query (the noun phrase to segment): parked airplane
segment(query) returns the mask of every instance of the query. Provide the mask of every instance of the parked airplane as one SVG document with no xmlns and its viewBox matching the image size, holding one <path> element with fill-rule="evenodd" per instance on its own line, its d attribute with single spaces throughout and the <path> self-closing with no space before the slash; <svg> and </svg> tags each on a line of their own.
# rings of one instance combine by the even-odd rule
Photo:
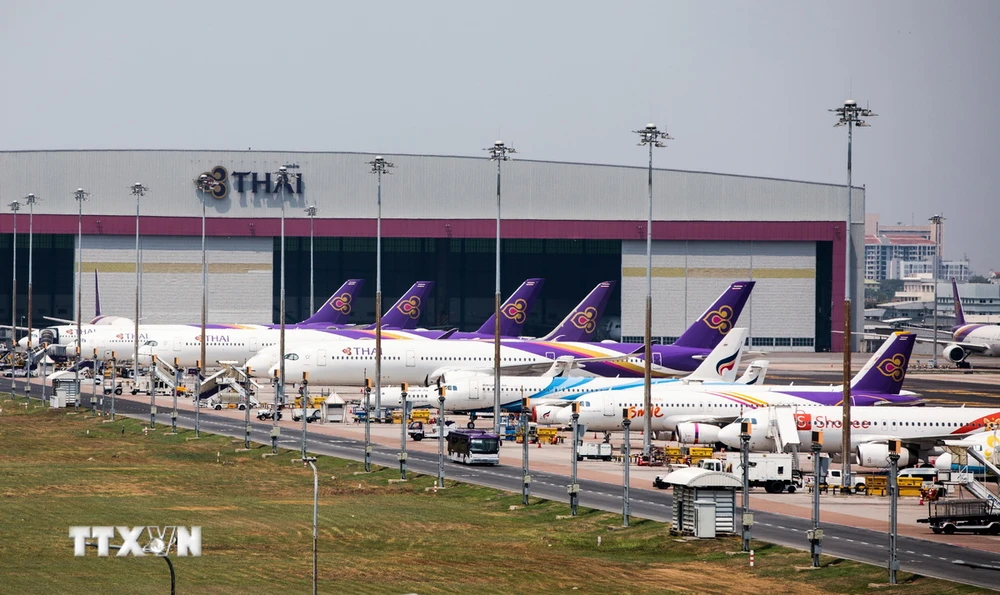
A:
<svg viewBox="0 0 1000 595">
<path fill-rule="evenodd" d="M 652 430 L 657 431 L 675 431 L 682 442 L 716 442 L 721 426 L 757 408 L 780 405 L 810 408 L 843 403 L 843 389 L 839 386 L 745 386 L 675 382 L 656 384 L 652 386 Z M 871 405 L 883 403 L 911 403 L 917 400 L 913 394 L 900 394 L 906 368 L 914 343 L 912 333 L 898 333 L 884 343 L 855 376 L 851 383 L 852 400 L 857 405 Z M 598 392 L 583 395 L 575 399 L 581 404 L 579 422 L 596 431 L 614 431 L 622 429 L 623 410 L 628 409 L 630 419 L 643 418 L 643 386 L 636 386 L 626 390 Z M 572 411 L 566 402 L 558 405 L 539 405 L 532 408 L 532 419 L 541 424 L 562 426 L 570 424 Z"/>
<path fill-rule="evenodd" d="M 643 344 L 633 344 L 507 340 L 501 346 L 501 366 L 507 375 L 544 375 L 571 363 L 585 376 L 623 376 L 636 377 L 644 375 Z M 448 375 L 493 374 L 494 345 L 487 341 L 389 341 L 382 345 L 382 384 L 434 383 L 440 378 L 448 379 Z M 659 378 L 692 372 L 732 328 L 754 285 L 754 281 L 733 283 L 701 317 L 684 332 L 674 345 L 653 345 L 652 373 Z M 302 372 L 310 372 L 310 382 L 320 385 L 356 385 L 374 372 L 375 348 L 371 342 L 351 341 L 286 340 L 285 373 L 290 378 L 301 377 Z M 271 377 L 278 366 L 278 350 L 270 347 L 262 350 L 247 362 L 257 376 Z"/>
<path fill-rule="evenodd" d="M 930 407 L 865 407 L 851 406 L 851 446 L 863 466 L 882 467 L 888 464 L 888 439 L 900 439 L 903 447 L 898 464 L 903 467 L 913 464 L 932 453 L 942 440 L 964 438 L 1000 425 L 1000 408 Z M 788 443 L 810 444 L 812 430 L 823 430 L 823 452 L 839 454 L 841 447 L 842 407 L 805 408 L 794 406 L 790 407 L 771 407 L 747 414 L 721 430 L 717 439 L 734 448 L 740 448 L 740 421 L 749 421 L 752 426 L 749 446 L 752 451 L 769 451 L 782 450 L 780 442 Z"/>
<path fill-rule="evenodd" d="M 33 346 L 46 344 L 53 345 L 72 345 L 76 343 L 77 326 L 74 320 L 45 316 L 45 319 L 62 323 L 58 325 L 31 329 L 31 342 Z M 95 292 L 95 316 L 88 321 L 82 321 L 80 327 L 81 335 L 85 336 L 99 332 L 105 327 L 126 328 L 134 328 L 134 321 L 127 318 L 107 315 L 103 315 L 101 310 L 98 272 L 95 268 L 94 274 Z M 18 347 L 27 348 L 28 339 L 27 335 L 18 341 Z M 27 330 L 27 327 L 16 327 L 20 330 Z M 4 328 L 11 328 L 8 326 L 0 325 Z"/>
<path fill-rule="evenodd" d="M 983 324 L 967 324 L 957 286 L 956 280 L 952 279 L 954 301 L 955 305 L 955 325 L 952 329 L 953 339 L 948 342 L 938 342 L 944 344 L 943 355 L 960 367 L 967 368 L 972 366 L 965 359 L 972 353 L 988 356 L 1000 356 L 1000 326 Z"/>
<path fill-rule="evenodd" d="M 563 372 L 571 371 L 572 365 L 566 365 L 564 370 L 555 370 L 559 377 L 543 376 L 501 376 L 501 408 L 519 408 L 523 398 L 530 398 L 532 403 L 554 403 L 567 402 L 590 394 L 611 394 L 607 391 L 619 391 L 643 385 L 643 380 L 619 378 L 561 376 Z M 691 383 L 720 383 L 729 385 L 734 383 L 747 330 L 742 328 L 736 328 L 703 360 L 697 370 L 684 378 L 659 378 L 652 381 L 654 386 L 669 384 L 684 385 Z M 494 376 L 475 375 L 450 379 L 445 385 L 446 395 L 444 406 L 447 411 L 478 412 L 493 409 Z M 766 362 L 754 362 L 741 382 L 752 383 L 761 377 L 761 371 L 766 369 Z M 436 405 L 437 394 L 433 394 L 430 405 Z"/>
<path fill-rule="evenodd" d="M 959 440 L 943 440 L 943 447 L 946 452 L 938 456 L 934 463 L 935 468 L 940 470 L 961 471 L 969 473 L 983 473 L 987 471 L 983 463 L 967 457 L 963 451 L 970 448 L 978 451 L 985 460 L 990 462 L 994 466 L 1000 466 L 1000 424 L 988 429 L 984 431 Z"/>
</svg>

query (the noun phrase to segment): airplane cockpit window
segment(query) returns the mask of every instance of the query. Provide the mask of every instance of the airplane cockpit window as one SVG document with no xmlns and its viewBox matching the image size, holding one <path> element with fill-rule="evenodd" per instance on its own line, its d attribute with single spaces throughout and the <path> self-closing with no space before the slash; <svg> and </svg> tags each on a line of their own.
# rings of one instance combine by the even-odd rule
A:
<svg viewBox="0 0 1000 595">
<path fill-rule="evenodd" d="M 144 344 L 145 346 L 154 347 L 158 346 L 158 342 L 153 340 L 149 340 Z"/>
<path fill-rule="evenodd" d="M 294 361 L 299 359 L 298 355 L 294 353 L 287 353 L 285 357 L 286 360 Z"/>
</svg>

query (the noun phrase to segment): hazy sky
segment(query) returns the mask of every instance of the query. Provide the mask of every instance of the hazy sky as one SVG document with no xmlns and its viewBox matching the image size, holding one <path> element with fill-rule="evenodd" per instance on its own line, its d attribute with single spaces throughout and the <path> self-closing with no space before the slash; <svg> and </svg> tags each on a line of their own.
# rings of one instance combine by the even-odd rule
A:
<svg viewBox="0 0 1000 595">
<path fill-rule="evenodd" d="M 5 2 L 0 10 L 0 61 L 5 89 L 0 95 L 0 149 L 139 148 L 374 151 L 478 156 L 499 135 L 528 159 L 644 165 L 646 157 L 631 131 L 653 120 L 677 139 L 654 157 L 658 167 L 846 183 L 846 129 L 833 129 L 834 115 L 826 111 L 852 97 L 881 115 L 855 134 L 855 184 L 868 186 L 868 212 L 880 212 L 884 222 L 923 221 L 938 211 L 946 216 L 944 256 L 956 259 L 967 253 L 979 272 L 1000 266 L 997 238 L 1000 209 L 995 190 L 1000 183 L 1000 34 L 1000 1 L 769 2 L 488 2 L 179 1 L 155 2 Z"/>
</svg>

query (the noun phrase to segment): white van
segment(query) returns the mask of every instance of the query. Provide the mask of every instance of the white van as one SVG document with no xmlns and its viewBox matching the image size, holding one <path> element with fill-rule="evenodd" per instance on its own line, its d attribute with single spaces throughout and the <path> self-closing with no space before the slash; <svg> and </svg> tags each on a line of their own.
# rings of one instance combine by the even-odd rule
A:
<svg viewBox="0 0 1000 595">
<path fill-rule="evenodd" d="M 937 481 L 938 471 L 935 467 L 918 467 L 916 468 L 909 468 L 903 469 L 898 472 L 898 477 L 902 478 L 905 477 L 919 477 L 928 482 L 933 482 Z"/>
</svg>

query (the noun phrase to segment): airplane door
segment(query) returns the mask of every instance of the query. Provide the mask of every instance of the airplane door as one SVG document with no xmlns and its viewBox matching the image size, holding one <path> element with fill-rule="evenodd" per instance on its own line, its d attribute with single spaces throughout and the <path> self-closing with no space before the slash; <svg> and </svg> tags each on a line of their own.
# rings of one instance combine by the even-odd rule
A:
<svg viewBox="0 0 1000 595">
<path fill-rule="evenodd" d="M 608 395 L 604 400 L 604 408 L 603 415 L 608 417 L 616 415 L 614 400 Z"/>
<path fill-rule="evenodd" d="M 653 352 L 653 357 L 652 364 L 655 366 L 661 366 L 661 353 L 657 352 Z"/>
<path fill-rule="evenodd" d="M 256 338 L 252 338 L 249 343 L 249 350 L 250 352 L 255 354 L 260 350 L 258 344 L 258 342 Z"/>
<path fill-rule="evenodd" d="M 317 366 L 327 366 L 327 349 L 319 349 L 317 352 Z"/>
<path fill-rule="evenodd" d="M 180 352 L 182 348 L 182 341 L 179 339 L 175 339 L 173 343 L 173 351 L 176 352 Z"/>
<path fill-rule="evenodd" d="M 469 396 L 470 400 L 479 400 L 480 396 L 480 383 L 472 381 L 474 382 L 469 382 L 469 386 L 470 392 Z"/>
<path fill-rule="evenodd" d="M 405 354 L 405 363 L 406 367 L 415 367 L 415 351 L 411 350 L 407 350 Z"/>
</svg>

